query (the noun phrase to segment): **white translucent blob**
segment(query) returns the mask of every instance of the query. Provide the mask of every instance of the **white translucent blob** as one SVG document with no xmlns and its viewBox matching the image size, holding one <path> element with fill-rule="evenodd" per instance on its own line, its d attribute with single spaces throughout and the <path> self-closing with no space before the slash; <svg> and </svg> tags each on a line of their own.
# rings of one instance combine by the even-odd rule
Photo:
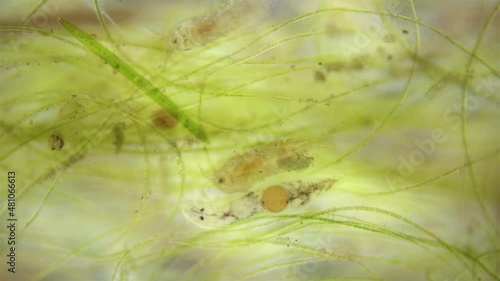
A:
<svg viewBox="0 0 500 281">
<path fill-rule="evenodd" d="M 233 0 L 229 1 L 221 1 L 221 5 L 216 11 L 212 11 L 202 16 L 184 20 L 171 35 L 170 42 L 173 47 L 179 50 L 190 50 L 212 42 L 222 37 L 248 23 L 255 20 L 267 7 L 269 0 Z"/>
</svg>

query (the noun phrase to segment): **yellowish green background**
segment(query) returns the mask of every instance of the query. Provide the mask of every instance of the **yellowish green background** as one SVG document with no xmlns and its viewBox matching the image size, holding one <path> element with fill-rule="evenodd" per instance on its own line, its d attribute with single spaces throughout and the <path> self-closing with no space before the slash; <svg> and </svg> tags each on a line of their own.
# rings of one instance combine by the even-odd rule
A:
<svg viewBox="0 0 500 281">
<path fill-rule="evenodd" d="M 171 47 L 169 38 L 182 21 L 223 8 L 224 1 L 1 0 L 0 5 L 0 81 L 1 261 L 0 280 L 457 280 L 500 280 L 499 108 L 500 30 L 497 1 L 363 1 L 281 0 L 267 1 L 263 12 L 245 16 L 244 24 L 200 47 L 185 52 Z M 330 189 L 313 192 L 305 204 L 290 204 L 279 214 L 266 211 L 228 223 L 215 217 L 201 221 L 188 210 L 209 207 L 218 212 L 238 201 L 245 193 L 228 194 L 219 189 L 212 175 L 231 157 L 280 140 L 300 140 L 313 160 L 309 168 L 276 174 L 256 182 L 248 191 L 258 195 L 273 184 L 336 180 Z M 62 17 L 79 27 L 155 85 L 208 134 L 209 142 L 202 142 L 179 124 L 172 129 L 158 128 L 151 120 L 159 108 L 136 84 L 93 53 L 57 22 Z M 8 236 L 7 171 L 16 172 L 16 274 L 7 271 Z M 54 136 L 61 136 L 65 146 L 54 149 Z"/>
</svg>

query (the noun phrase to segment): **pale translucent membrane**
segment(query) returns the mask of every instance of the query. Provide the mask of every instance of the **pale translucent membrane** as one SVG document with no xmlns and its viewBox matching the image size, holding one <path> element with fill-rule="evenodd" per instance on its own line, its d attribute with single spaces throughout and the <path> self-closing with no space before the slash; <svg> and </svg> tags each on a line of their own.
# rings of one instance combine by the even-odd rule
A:
<svg viewBox="0 0 500 281">
<path fill-rule="evenodd" d="M 220 38 L 227 35 L 231 32 L 238 31 L 242 26 L 249 25 L 254 22 L 259 21 L 266 12 L 270 5 L 271 1 L 267 0 L 232 0 L 228 1 L 223 1 L 215 10 L 201 16 L 184 20 L 175 30 L 171 35 L 170 42 L 174 48 L 181 50 L 189 50 L 211 43 Z"/>
<path fill-rule="evenodd" d="M 0 250 L 0 280 L 439 280 L 498 280 L 499 236 L 499 76 L 499 20 L 494 11 L 498 1 L 338 1 L 292 0 L 270 1 L 260 18 L 251 8 L 248 17 L 224 17 L 221 32 L 188 51 L 171 46 L 171 35 L 187 20 L 211 16 L 229 3 L 216 1 L 98 1 L 99 15 L 92 1 L 29 1 L 2 1 L 0 12 L 0 172 L 2 176 Z M 160 108 L 116 69 L 91 53 L 57 23 L 62 16 L 111 50 L 173 101 L 208 134 L 210 143 L 201 142 L 182 126 L 157 113 Z M 8 236 L 7 171 L 16 171 L 16 275 L 7 272 Z M 276 213 L 262 206 L 264 191 L 277 184 L 287 190 L 289 198 L 285 208 Z M 221 174 L 230 179 L 219 184 Z M 22 20 L 31 14 L 24 29 Z"/>
</svg>

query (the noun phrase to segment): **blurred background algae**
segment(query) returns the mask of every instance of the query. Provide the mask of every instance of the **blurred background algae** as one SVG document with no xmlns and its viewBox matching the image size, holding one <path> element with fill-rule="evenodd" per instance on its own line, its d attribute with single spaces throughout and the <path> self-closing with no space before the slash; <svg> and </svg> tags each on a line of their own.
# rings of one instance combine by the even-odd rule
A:
<svg viewBox="0 0 500 281">
<path fill-rule="evenodd" d="M 500 280 L 499 98 L 500 41 L 499 2 L 491 0 L 404 1 L 256 0 L 225 1 L 49 0 L 0 1 L 0 79 L 1 263 L 0 280 Z M 207 143 L 199 139 L 149 97 L 136 76 L 126 76 L 114 57 L 103 60 L 58 23 L 60 17 L 70 22 L 112 53 L 168 97 L 208 135 Z M 9 171 L 15 172 L 15 188 L 9 186 Z"/>
</svg>

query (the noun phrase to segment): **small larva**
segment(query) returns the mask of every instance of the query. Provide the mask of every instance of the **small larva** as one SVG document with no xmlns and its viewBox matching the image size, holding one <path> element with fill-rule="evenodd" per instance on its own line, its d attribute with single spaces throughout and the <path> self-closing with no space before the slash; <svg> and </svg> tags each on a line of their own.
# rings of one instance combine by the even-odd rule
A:
<svg viewBox="0 0 500 281">
<path fill-rule="evenodd" d="M 223 4 L 218 10 L 199 17 L 188 19 L 183 21 L 172 34 L 170 40 L 172 46 L 179 50 L 190 50 L 212 42 L 251 21 L 256 19 L 257 15 L 265 9 L 270 0 L 227 0 L 222 2 Z"/>
</svg>

